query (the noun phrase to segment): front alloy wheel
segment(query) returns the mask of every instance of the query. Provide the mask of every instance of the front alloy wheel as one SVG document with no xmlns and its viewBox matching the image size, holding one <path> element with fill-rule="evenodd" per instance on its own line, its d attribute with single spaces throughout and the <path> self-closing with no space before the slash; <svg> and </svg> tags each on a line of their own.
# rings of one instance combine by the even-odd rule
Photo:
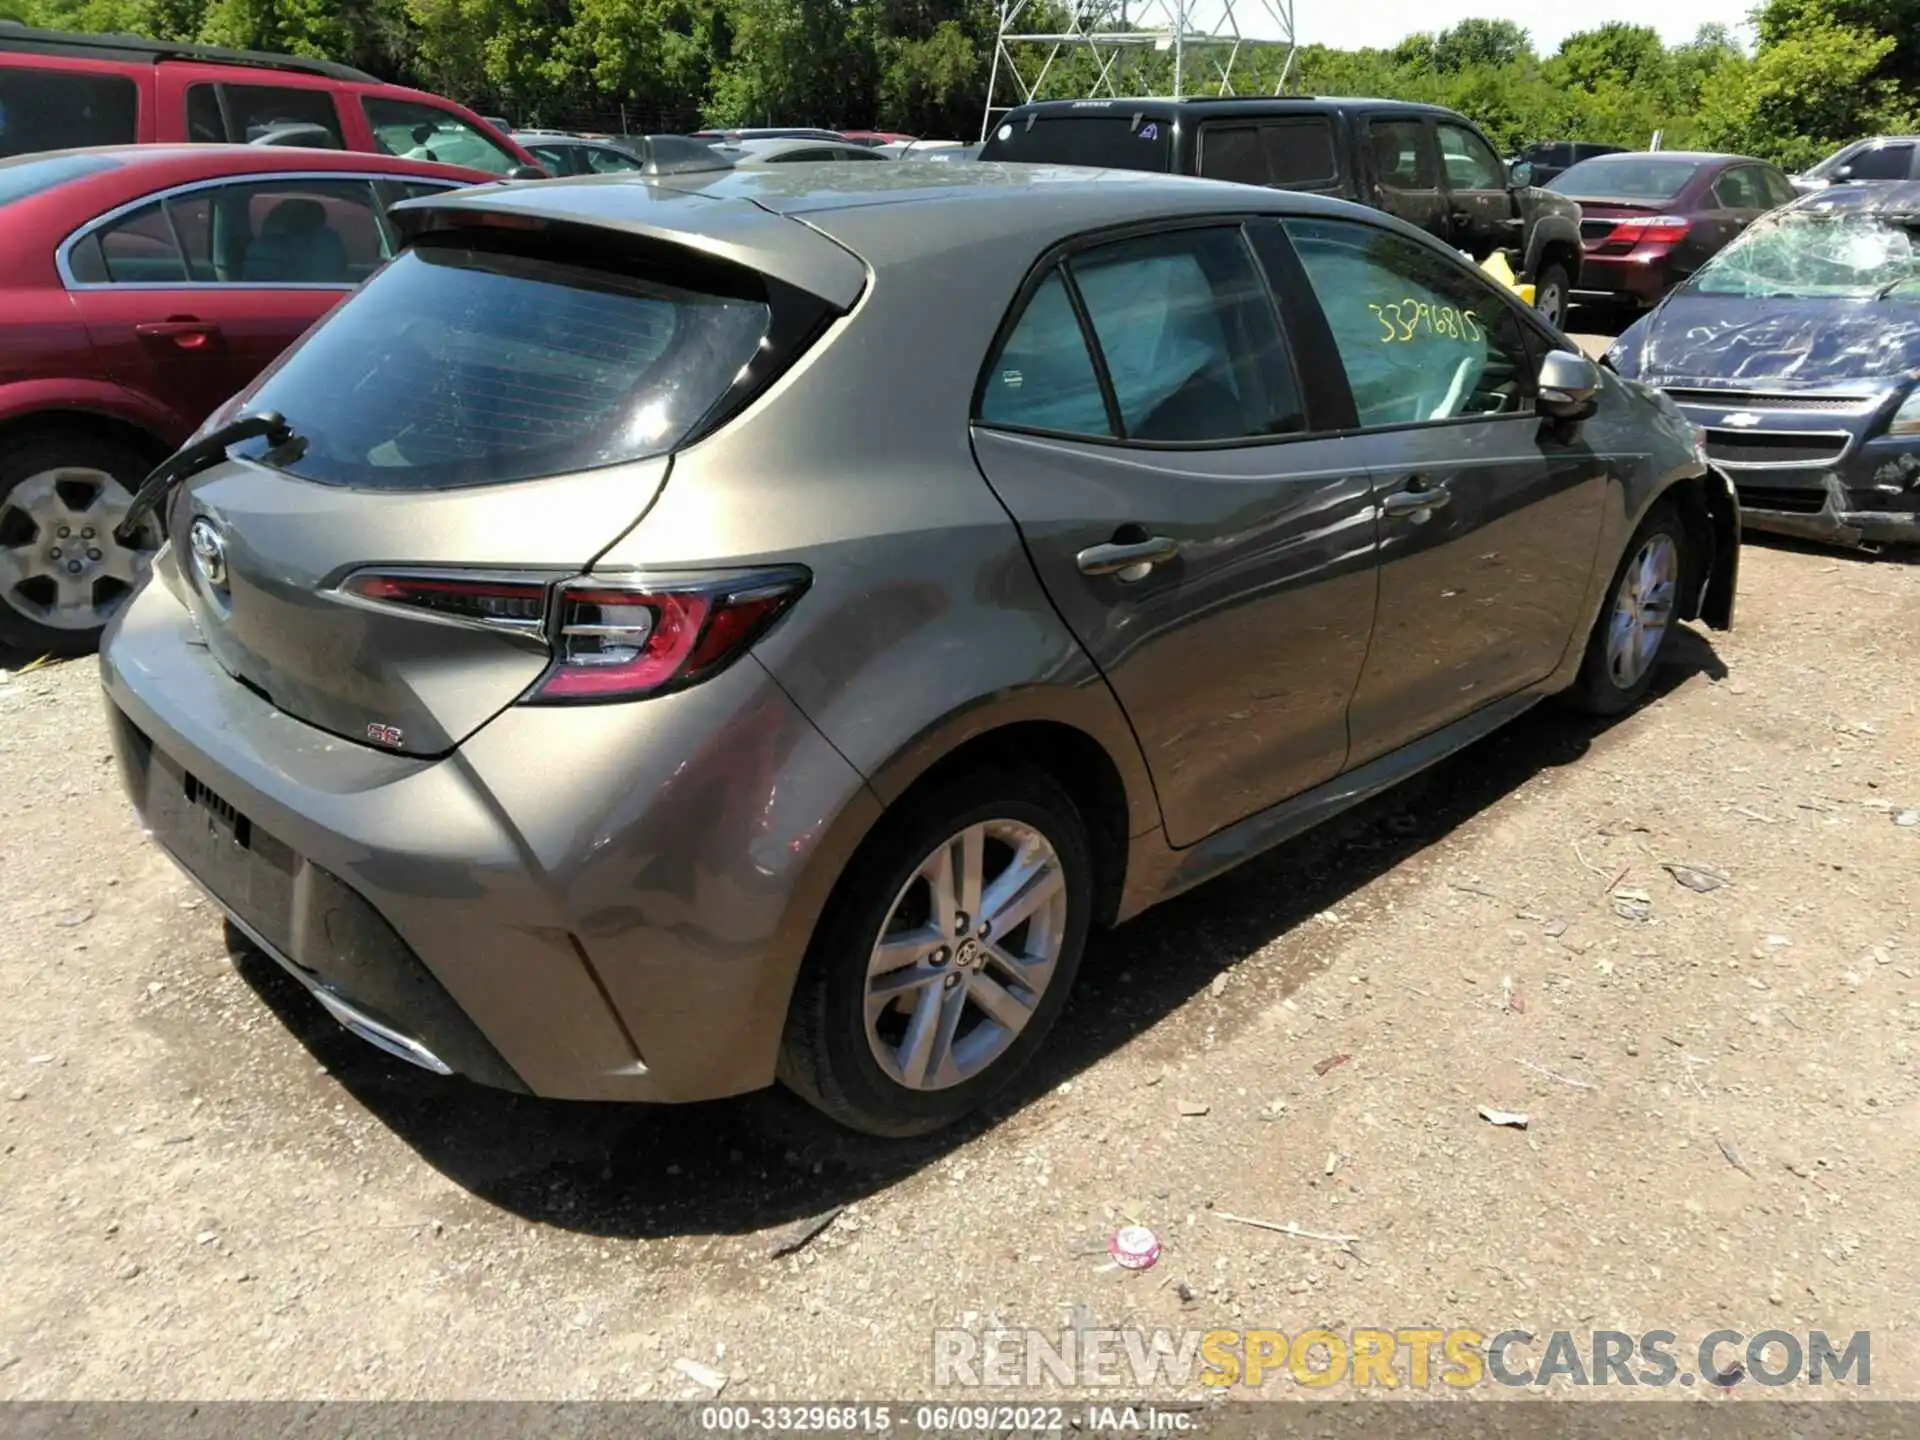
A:
<svg viewBox="0 0 1920 1440">
<path fill-rule="evenodd" d="M 1632 688 L 1647 674 L 1663 643 L 1673 615 L 1679 580 L 1679 551 L 1671 535 L 1658 531 L 1648 536 L 1628 564 L 1616 592 L 1608 627 L 1607 662 L 1614 684 L 1623 691 Z"/>
<path fill-rule="evenodd" d="M 1684 522 L 1670 502 L 1662 501 L 1652 510 L 1627 545 L 1589 639 L 1579 675 L 1564 699 L 1591 714 L 1615 715 L 1633 706 L 1648 690 L 1660 658 L 1674 630 L 1687 570 L 1687 535 Z"/>
</svg>

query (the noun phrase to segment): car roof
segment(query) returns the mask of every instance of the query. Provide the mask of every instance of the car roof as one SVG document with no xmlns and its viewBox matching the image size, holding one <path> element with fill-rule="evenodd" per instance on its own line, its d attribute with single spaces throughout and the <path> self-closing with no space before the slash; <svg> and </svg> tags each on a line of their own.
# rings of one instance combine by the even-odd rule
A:
<svg viewBox="0 0 1920 1440">
<path fill-rule="evenodd" d="M 136 144 L 35 152 L 0 158 L 0 169 L 29 165 L 52 158 L 78 155 L 109 158 L 117 162 L 114 173 L 164 176 L 177 171 L 189 180 L 201 171 L 210 174 L 311 170 L 373 171 L 417 174 L 425 178 L 446 178 L 485 173 L 457 166 L 365 151 L 302 147 L 195 143 L 191 144 Z"/>
<path fill-rule="evenodd" d="M 1011 109 L 1002 121 L 1031 113 L 1045 117 L 1106 111 L 1157 116 L 1247 113 L 1300 114 L 1381 110 L 1459 118 L 1461 113 L 1441 105 L 1373 97 L 1248 95 L 1195 98 L 1143 97 L 1090 100 L 1055 100 L 1031 102 Z"/>
<path fill-rule="evenodd" d="M 235 49 L 185 42 L 159 41 L 127 34 L 87 34 L 35 28 L 12 21 L 0 20 L 0 51 L 70 56 L 79 59 L 159 62 L 172 59 L 298 72 L 361 83 L 384 84 L 378 77 L 346 65 L 320 59 L 269 52 Z"/>
<path fill-rule="evenodd" d="M 770 156 L 801 150 L 827 148 L 866 148 L 837 136 L 830 137 L 822 135 L 815 137 L 749 137 L 736 142 L 730 147 L 749 155 Z"/>
<path fill-rule="evenodd" d="M 784 166 L 652 176 L 594 176 L 470 188 L 442 197 L 400 203 L 392 213 L 415 230 L 428 212 L 478 212 L 542 218 L 676 243 L 749 267 L 842 305 L 852 304 L 866 284 L 866 267 L 944 250 L 954 228 L 963 224 L 971 237 L 1039 251 L 1076 234 L 1140 221 L 1206 214 L 1280 213 L 1353 215 L 1392 225 L 1381 213 L 1320 196 L 1141 171 L 987 163 L 963 165 L 904 160 L 872 165 Z M 839 238 L 854 229 L 861 235 L 855 244 Z"/>
<path fill-rule="evenodd" d="M 1723 152 L 1680 151 L 1676 150 L 1644 151 L 1625 150 L 1620 152 L 1594 156 L 1580 163 L 1605 160 L 1639 159 L 1672 160 L 1695 163 L 1718 162 L 1762 164 L 1769 163 L 1750 156 Z"/>
</svg>

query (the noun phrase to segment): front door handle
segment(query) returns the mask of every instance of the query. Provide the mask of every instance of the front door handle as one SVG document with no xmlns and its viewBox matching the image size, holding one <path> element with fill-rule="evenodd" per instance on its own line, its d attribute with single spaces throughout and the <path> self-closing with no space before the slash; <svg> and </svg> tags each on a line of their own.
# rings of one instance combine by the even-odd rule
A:
<svg viewBox="0 0 1920 1440">
<path fill-rule="evenodd" d="M 1100 544 L 1083 549 L 1075 556 L 1079 571 L 1088 576 L 1115 576 L 1126 583 L 1144 579 L 1154 566 L 1174 559 L 1180 550 L 1179 542 L 1167 537 L 1152 536 L 1136 542 Z"/>
<path fill-rule="evenodd" d="M 220 333 L 217 323 L 180 315 L 164 321 L 135 324 L 135 333 L 142 338 L 169 340 L 182 349 L 200 349 L 213 337 Z"/>
<path fill-rule="evenodd" d="M 1411 517 L 1418 523 L 1427 519 L 1432 511 L 1449 503 L 1452 495 L 1444 486 L 1434 485 L 1420 478 L 1409 481 L 1407 488 L 1385 496 L 1381 503 L 1382 513 L 1390 517 Z"/>
</svg>

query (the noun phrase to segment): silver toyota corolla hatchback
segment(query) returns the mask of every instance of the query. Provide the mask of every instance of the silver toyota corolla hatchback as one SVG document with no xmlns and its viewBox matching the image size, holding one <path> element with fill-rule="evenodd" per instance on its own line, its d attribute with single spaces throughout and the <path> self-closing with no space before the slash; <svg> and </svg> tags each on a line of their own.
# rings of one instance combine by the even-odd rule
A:
<svg viewBox="0 0 1920 1440">
<path fill-rule="evenodd" d="M 169 535 L 155 574 L 107 636 L 102 672 L 125 779 L 146 826 L 243 929 L 351 1030 L 417 1065 L 543 1096 L 667 1102 L 721 1096 L 784 1081 L 842 1123 L 882 1135 L 922 1132 L 977 1106 L 1044 1045 L 1094 928 L 1123 920 L 1471 742 L 1556 691 L 1605 712 L 1640 698 L 1675 621 L 1730 624 L 1739 523 L 1731 493 L 1663 398 L 1606 374 L 1460 258 L 1384 214 L 1310 196 L 1142 174 L 906 164 L 490 186 L 398 207 L 408 247 L 219 415 L 144 492 Z"/>
</svg>

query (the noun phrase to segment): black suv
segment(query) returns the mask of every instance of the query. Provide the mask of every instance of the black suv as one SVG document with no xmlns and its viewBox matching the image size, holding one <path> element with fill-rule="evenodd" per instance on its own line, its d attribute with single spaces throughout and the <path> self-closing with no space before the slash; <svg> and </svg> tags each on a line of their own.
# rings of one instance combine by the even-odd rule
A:
<svg viewBox="0 0 1920 1440">
<path fill-rule="evenodd" d="M 991 130 L 980 160 L 1062 164 L 1168 172 L 1341 196 L 1392 213 L 1480 260 L 1505 250 L 1522 277 L 1536 285 L 1536 306 L 1557 325 L 1580 267 L 1579 206 L 1565 198 L 1532 188 L 1529 168 L 1517 164 L 1511 173 L 1473 122 L 1444 107 L 1384 100 L 1317 97 L 1224 97 L 1212 99 L 1119 99 L 1040 102 L 1014 108 Z"/>
</svg>

